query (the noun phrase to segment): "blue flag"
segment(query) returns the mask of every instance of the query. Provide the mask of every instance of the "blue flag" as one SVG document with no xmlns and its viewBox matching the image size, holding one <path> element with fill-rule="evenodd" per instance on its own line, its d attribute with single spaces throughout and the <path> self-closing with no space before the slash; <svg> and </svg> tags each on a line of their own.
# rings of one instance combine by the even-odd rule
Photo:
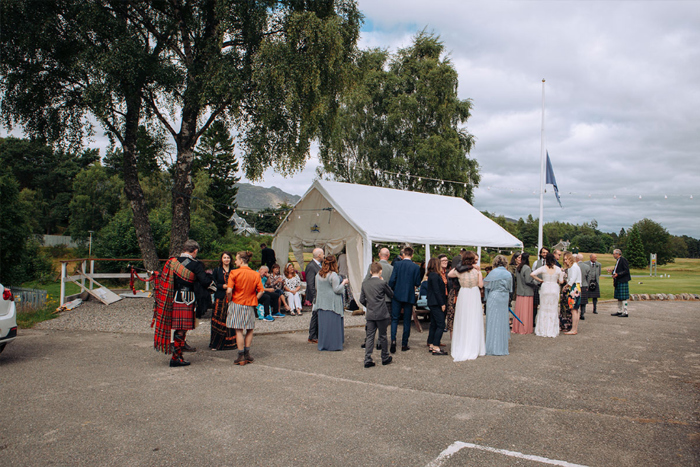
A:
<svg viewBox="0 0 700 467">
<path fill-rule="evenodd" d="M 546 164 L 546 184 L 550 184 L 554 186 L 555 195 L 560 206 L 563 207 L 561 203 L 557 184 L 548 152 L 547 150 L 546 157 L 547 155 Z"/>
</svg>

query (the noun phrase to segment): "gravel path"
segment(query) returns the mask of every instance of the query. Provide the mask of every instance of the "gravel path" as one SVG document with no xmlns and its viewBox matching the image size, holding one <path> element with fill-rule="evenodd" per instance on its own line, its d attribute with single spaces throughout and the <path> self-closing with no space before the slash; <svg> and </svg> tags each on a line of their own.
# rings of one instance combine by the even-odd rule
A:
<svg viewBox="0 0 700 467">
<path fill-rule="evenodd" d="M 73 310 L 62 312 L 58 318 L 36 324 L 34 328 L 44 330 L 72 330 L 131 333 L 142 334 L 152 334 L 154 330 L 150 327 L 153 313 L 153 298 L 125 298 L 108 306 L 94 300 L 85 302 Z M 302 316 L 286 316 L 282 318 L 276 318 L 274 322 L 256 320 L 255 334 L 263 334 L 289 332 L 308 331 L 311 314 L 311 307 L 306 307 Z M 189 331 L 188 335 L 195 335 L 208 336 L 210 332 L 210 314 L 198 320 L 197 328 L 193 331 Z M 352 316 L 350 312 L 345 312 L 345 327 L 364 326 L 366 322 L 364 316 Z"/>
</svg>

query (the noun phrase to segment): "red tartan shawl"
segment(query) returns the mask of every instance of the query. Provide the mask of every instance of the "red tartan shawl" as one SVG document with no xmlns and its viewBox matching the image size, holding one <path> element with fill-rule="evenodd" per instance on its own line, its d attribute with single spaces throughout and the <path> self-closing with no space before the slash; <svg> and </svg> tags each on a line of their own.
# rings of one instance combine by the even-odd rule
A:
<svg viewBox="0 0 700 467">
<path fill-rule="evenodd" d="M 154 349 L 169 355 L 172 351 L 171 347 L 172 313 L 173 302 L 175 293 L 175 286 L 174 284 L 176 275 L 185 281 L 192 282 L 195 278 L 194 273 L 181 264 L 177 259 L 173 257 L 168 260 L 164 266 L 156 285 L 154 311 L 151 327 L 155 325 L 154 342 Z"/>
</svg>

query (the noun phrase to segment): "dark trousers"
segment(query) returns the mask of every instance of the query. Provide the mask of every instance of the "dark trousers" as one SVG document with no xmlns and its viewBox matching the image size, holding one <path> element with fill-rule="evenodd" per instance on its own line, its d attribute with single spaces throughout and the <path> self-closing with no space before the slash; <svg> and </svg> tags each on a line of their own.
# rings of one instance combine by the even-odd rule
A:
<svg viewBox="0 0 700 467">
<path fill-rule="evenodd" d="M 391 341 L 395 343 L 396 339 L 399 318 L 402 310 L 404 311 L 402 342 L 402 346 L 408 346 L 409 336 L 410 336 L 412 316 L 413 308 L 413 304 L 411 303 L 392 300 L 391 336 Z"/>
<path fill-rule="evenodd" d="M 381 357 L 382 361 L 386 361 L 390 355 L 388 350 L 387 333 L 387 328 L 391 322 L 390 318 L 380 320 L 367 320 L 366 333 L 365 363 L 372 362 L 372 355 L 374 347 L 375 338 L 375 334 L 378 330 L 378 342 L 381 348 Z"/>
<path fill-rule="evenodd" d="M 310 322 L 309 331 L 309 335 L 308 339 L 311 340 L 317 340 L 318 338 L 318 312 L 317 310 L 313 310 Z"/>
<path fill-rule="evenodd" d="M 278 297 L 275 293 L 268 292 L 264 292 L 260 299 L 259 298 L 259 303 L 263 305 L 264 309 L 264 315 L 269 316 L 273 313 L 277 313 L 279 304 Z"/>
<path fill-rule="evenodd" d="M 434 346 L 440 346 L 441 340 L 445 327 L 445 314 L 442 310 L 442 306 L 429 306 L 431 314 L 431 320 L 428 337 L 428 344 L 432 344 Z"/>
</svg>

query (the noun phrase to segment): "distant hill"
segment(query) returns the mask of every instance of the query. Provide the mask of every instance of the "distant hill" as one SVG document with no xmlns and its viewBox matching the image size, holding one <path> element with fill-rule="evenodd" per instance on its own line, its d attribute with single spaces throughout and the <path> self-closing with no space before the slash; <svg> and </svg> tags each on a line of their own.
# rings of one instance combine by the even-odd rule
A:
<svg viewBox="0 0 700 467">
<path fill-rule="evenodd" d="M 248 183 L 237 183 L 238 190 L 236 200 L 239 209 L 261 210 L 267 208 L 277 208 L 280 203 L 287 203 L 293 205 L 302 197 L 287 193 L 276 187 L 272 187 L 268 188 L 252 185 Z"/>
</svg>

